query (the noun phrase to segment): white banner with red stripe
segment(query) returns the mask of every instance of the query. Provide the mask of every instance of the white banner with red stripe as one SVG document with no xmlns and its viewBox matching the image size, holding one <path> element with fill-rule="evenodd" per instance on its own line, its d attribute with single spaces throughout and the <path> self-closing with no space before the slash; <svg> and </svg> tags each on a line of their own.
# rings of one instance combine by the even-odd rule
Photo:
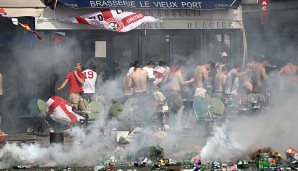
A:
<svg viewBox="0 0 298 171">
<path fill-rule="evenodd" d="M 97 12 L 80 16 L 78 16 L 70 18 L 58 19 L 61 21 L 75 23 L 85 24 L 93 26 L 101 29 L 105 29 L 118 32 L 127 32 L 141 25 L 142 23 L 147 22 L 157 22 L 158 20 L 151 16 L 148 16 L 143 14 L 126 11 L 121 10 L 117 9 L 104 9 Z"/>
<path fill-rule="evenodd" d="M 46 103 L 47 108 L 47 112 L 53 120 L 59 123 L 67 125 L 74 124 L 78 122 L 78 121 L 82 119 L 84 120 L 85 118 L 77 114 L 72 110 L 72 106 L 69 102 L 62 98 L 58 96 L 52 96 L 51 99 L 50 97 Z"/>
</svg>

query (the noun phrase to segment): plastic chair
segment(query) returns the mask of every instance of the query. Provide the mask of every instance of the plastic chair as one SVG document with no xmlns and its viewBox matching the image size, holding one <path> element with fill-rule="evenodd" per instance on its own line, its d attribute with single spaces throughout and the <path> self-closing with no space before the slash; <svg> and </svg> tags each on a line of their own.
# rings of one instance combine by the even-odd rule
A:
<svg viewBox="0 0 298 171">
<path fill-rule="evenodd" d="M 216 115 L 223 115 L 225 111 L 225 106 L 223 102 L 218 98 L 212 98 L 212 106 L 214 107 L 214 111 Z"/>
<path fill-rule="evenodd" d="M 207 119 L 208 113 L 208 105 L 204 98 L 200 97 L 196 97 L 193 102 L 193 110 L 197 119 L 198 120 Z"/>
<path fill-rule="evenodd" d="M 249 103 L 253 103 L 257 100 L 255 94 L 252 93 L 248 95 L 247 98 L 247 102 Z"/>
<path fill-rule="evenodd" d="M 25 115 L 19 116 L 22 118 L 32 118 L 36 116 L 40 116 L 43 117 L 43 115 L 38 105 L 38 102 L 38 101 L 43 100 L 39 98 L 35 98 L 31 100 L 28 105 L 27 110 Z M 39 103 L 43 103 L 41 102 L 39 102 Z"/>
<path fill-rule="evenodd" d="M 205 137 L 206 136 L 211 132 L 215 119 L 213 118 L 212 109 L 205 99 L 202 97 L 196 97 L 193 101 L 193 110 L 197 120 L 198 126 L 200 126 L 200 128 L 198 128 L 206 131 L 202 131 Z"/>
<path fill-rule="evenodd" d="M 255 100 L 256 100 L 261 103 L 265 103 L 266 101 L 265 96 L 262 94 L 255 94 Z"/>
<path fill-rule="evenodd" d="M 90 102 L 87 106 L 86 108 L 88 112 L 89 111 L 92 112 L 88 114 L 88 121 L 92 121 L 97 119 L 98 117 L 99 116 L 104 113 L 104 106 L 103 104 L 99 102 L 93 101 L 94 102 Z"/>
<path fill-rule="evenodd" d="M 123 112 L 123 108 L 124 108 L 123 104 L 116 102 L 117 103 L 113 103 L 110 109 L 110 112 L 112 116 L 118 118 L 121 114 Z"/>
<path fill-rule="evenodd" d="M 264 95 L 262 94 L 249 94 L 247 98 L 249 103 L 256 103 L 257 102 L 263 104 L 266 102 L 266 99 Z"/>
<path fill-rule="evenodd" d="M 40 99 L 37 101 L 37 104 L 40 111 L 41 116 L 44 118 L 45 118 L 47 114 L 46 109 L 46 102 L 44 100 Z"/>
</svg>

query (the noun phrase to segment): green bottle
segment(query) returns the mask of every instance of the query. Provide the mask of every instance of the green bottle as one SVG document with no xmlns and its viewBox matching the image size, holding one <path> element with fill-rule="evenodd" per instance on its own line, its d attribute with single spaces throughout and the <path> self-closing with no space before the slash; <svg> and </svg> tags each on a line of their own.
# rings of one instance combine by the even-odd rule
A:
<svg viewBox="0 0 298 171">
<path fill-rule="evenodd" d="M 194 164 L 190 161 L 184 161 L 184 163 L 182 164 L 187 165 L 192 165 Z"/>
<path fill-rule="evenodd" d="M 183 164 L 180 162 L 176 162 L 172 163 L 168 163 L 164 166 L 181 166 Z"/>
</svg>

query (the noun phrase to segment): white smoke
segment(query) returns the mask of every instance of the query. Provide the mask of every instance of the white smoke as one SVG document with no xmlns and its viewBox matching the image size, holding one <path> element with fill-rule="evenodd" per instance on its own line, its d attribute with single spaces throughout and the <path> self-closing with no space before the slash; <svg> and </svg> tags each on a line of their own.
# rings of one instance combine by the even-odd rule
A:
<svg viewBox="0 0 298 171">
<path fill-rule="evenodd" d="M 270 146 L 274 150 L 283 154 L 288 147 L 298 148 L 298 139 L 295 131 L 298 118 L 297 111 L 298 107 L 295 103 L 295 92 L 291 92 L 291 95 L 287 94 L 276 94 L 272 108 L 257 115 L 243 116 L 229 120 L 218 126 L 215 126 L 214 131 L 214 135 L 210 137 L 201 152 L 201 157 L 203 162 L 210 161 L 223 161 L 221 162 L 236 161 L 246 159 L 250 159 L 251 155 L 259 149 Z"/>
</svg>

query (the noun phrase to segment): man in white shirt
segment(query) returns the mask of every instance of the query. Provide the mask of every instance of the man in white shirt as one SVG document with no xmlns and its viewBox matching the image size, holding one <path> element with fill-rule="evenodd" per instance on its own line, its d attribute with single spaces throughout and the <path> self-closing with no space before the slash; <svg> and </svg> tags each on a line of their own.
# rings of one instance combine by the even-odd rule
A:
<svg viewBox="0 0 298 171">
<path fill-rule="evenodd" d="M 94 97 L 96 92 L 96 88 L 97 74 L 95 71 L 96 70 L 96 66 L 95 65 L 91 65 L 88 67 L 83 72 L 86 77 L 85 81 L 82 86 L 84 91 L 82 97 L 88 101 L 89 102 L 93 101 L 95 97 Z"/>
<path fill-rule="evenodd" d="M 249 70 L 241 71 L 241 63 L 242 62 L 234 64 L 233 70 L 232 68 L 229 72 L 228 72 L 225 84 L 225 94 L 228 95 L 233 95 L 237 96 L 240 82 L 239 84 L 239 77 L 244 75 L 248 73 Z"/>
<path fill-rule="evenodd" d="M 142 70 L 146 71 L 148 75 L 148 79 L 147 84 L 148 84 L 147 86 L 147 90 L 150 92 L 152 92 L 153 88 L 153 82 L 155 79 L 155 77 L 153 73 L 154 66 L 155 66 L 153 62 L 151 61 L 150 61 L 146 64 L 147 65 L 143 67 Z"/>
<path fill-rule="evenodd" d="M 151 61 L 150 61 L 146 64 L 147 65 L 143 67 L 142 70 L 145 70 L 148 74 L 148 79 L 150 79 L 154 80 L 155 78 L 154 73 L 153 75 L 153 70 L 155 66 L 153 62 Z"/>
</svg>

